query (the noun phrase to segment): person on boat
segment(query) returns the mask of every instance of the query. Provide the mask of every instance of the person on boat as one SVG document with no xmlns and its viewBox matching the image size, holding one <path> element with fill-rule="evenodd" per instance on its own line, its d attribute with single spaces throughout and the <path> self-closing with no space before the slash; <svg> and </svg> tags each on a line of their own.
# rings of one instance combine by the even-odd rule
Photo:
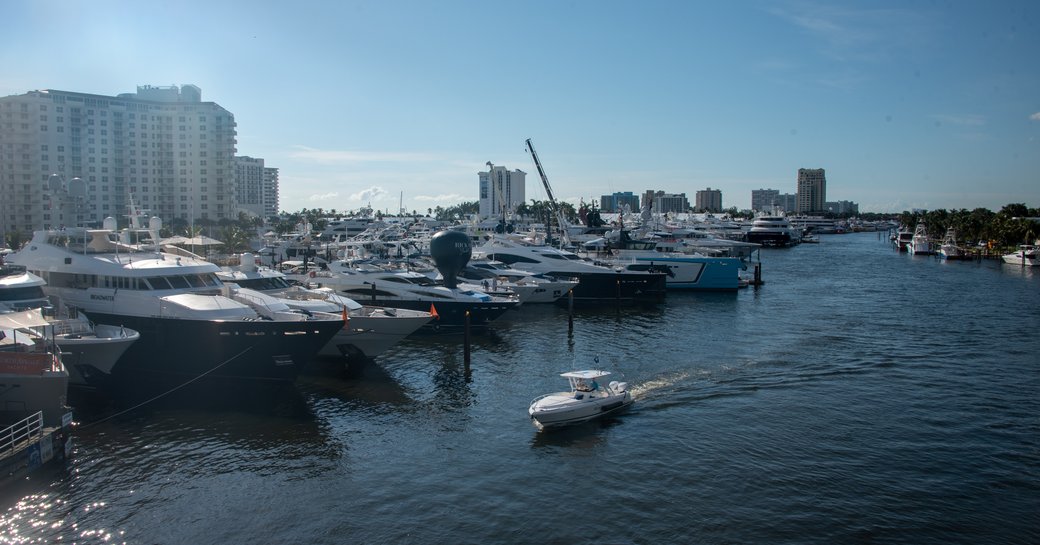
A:
<svg viewBox="0 0 1040 545">
<path fill-rule="evenodd" d="M 591 390 L 589 391 L 595 391 L 599 389 L 599 387 L 598 383 L 594 378 L 591 383 Z"/>
</svg>

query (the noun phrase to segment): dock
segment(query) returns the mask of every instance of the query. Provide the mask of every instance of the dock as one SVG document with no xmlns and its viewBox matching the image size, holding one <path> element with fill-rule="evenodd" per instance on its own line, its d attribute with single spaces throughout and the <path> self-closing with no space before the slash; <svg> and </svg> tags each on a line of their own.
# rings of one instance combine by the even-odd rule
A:
<svg viewBox="0 0 1040 545">
<path fill-rule="evenodd" d="M 0 430 L 0 490 L 17 481 L 23 480 L 42 468 L 63 463 L 71 456 L 72 442 L 71 432 L 72 412 L 64 414 L 60 426 L 44 426 L 43 414 L 41 410 Z"/>
</svg>

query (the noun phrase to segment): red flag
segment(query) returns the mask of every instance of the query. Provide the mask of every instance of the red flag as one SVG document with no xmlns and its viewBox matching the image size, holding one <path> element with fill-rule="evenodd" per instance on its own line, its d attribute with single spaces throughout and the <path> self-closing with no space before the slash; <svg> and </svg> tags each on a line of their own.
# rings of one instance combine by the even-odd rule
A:
<svg viewBox="0 0 1040 545">
<path fill-rule="evenodd" d="M 344 306 L 342 310 L 342 317 L 344 321 L 344 329 L 349 330 L 349 317 L 346 306 Z"/>
<path fill-rule="evenodd" d="M 434 304 L 431 303 L 430 313 L 434 319 L 438 319 L 439 321 L 439 316 L 434 305 Z"/>
</svg>

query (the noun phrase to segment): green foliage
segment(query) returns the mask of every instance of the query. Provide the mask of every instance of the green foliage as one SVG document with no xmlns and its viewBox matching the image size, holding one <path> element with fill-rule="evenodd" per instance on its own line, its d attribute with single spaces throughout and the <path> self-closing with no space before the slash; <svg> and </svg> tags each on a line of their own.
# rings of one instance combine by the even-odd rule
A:
<svg viewBox="0 0 1040 545">
<path fill-rule="evenodd" d="M 965 209 L 950 211 L 942 209 L 914 213 L 905 211 L 899 215 L 899 223 L 912 229 L 919 222 L 923 222 L 932 238 L 942 238 L 949 227 L 955 228 L 958 240 L 964 242 L 993 242 L 999 247 L 1012 247 L 1018 244 L 1032 241 L 1030 233 L 1040 231 L 1035 222 L 1028 218 L 1040 217 L 1040 209 L 1031 209 L 1020 203 L 1005 205 L 997 214 L 985 208 L 979 208 L 969 211 Z"/>
</svg>

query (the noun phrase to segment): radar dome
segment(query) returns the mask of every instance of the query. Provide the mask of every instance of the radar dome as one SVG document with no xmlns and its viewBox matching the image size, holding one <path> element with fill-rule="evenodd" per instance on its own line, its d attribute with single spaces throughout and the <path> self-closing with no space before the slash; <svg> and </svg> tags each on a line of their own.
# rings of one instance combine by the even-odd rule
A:
<svg viewBox="0 0 1040 545">
<path fill-rule="evenodd" d="M 453 289 L 457 287 L 457 274 L 470 260 L 472 253 L 472 247 L 469 237 L 464 232 L 448 230 L 438 232 L 431 238 L 430 247 L 430 252 L 438 269 L 443 277 L 444 285 Z"/>
</svg>

